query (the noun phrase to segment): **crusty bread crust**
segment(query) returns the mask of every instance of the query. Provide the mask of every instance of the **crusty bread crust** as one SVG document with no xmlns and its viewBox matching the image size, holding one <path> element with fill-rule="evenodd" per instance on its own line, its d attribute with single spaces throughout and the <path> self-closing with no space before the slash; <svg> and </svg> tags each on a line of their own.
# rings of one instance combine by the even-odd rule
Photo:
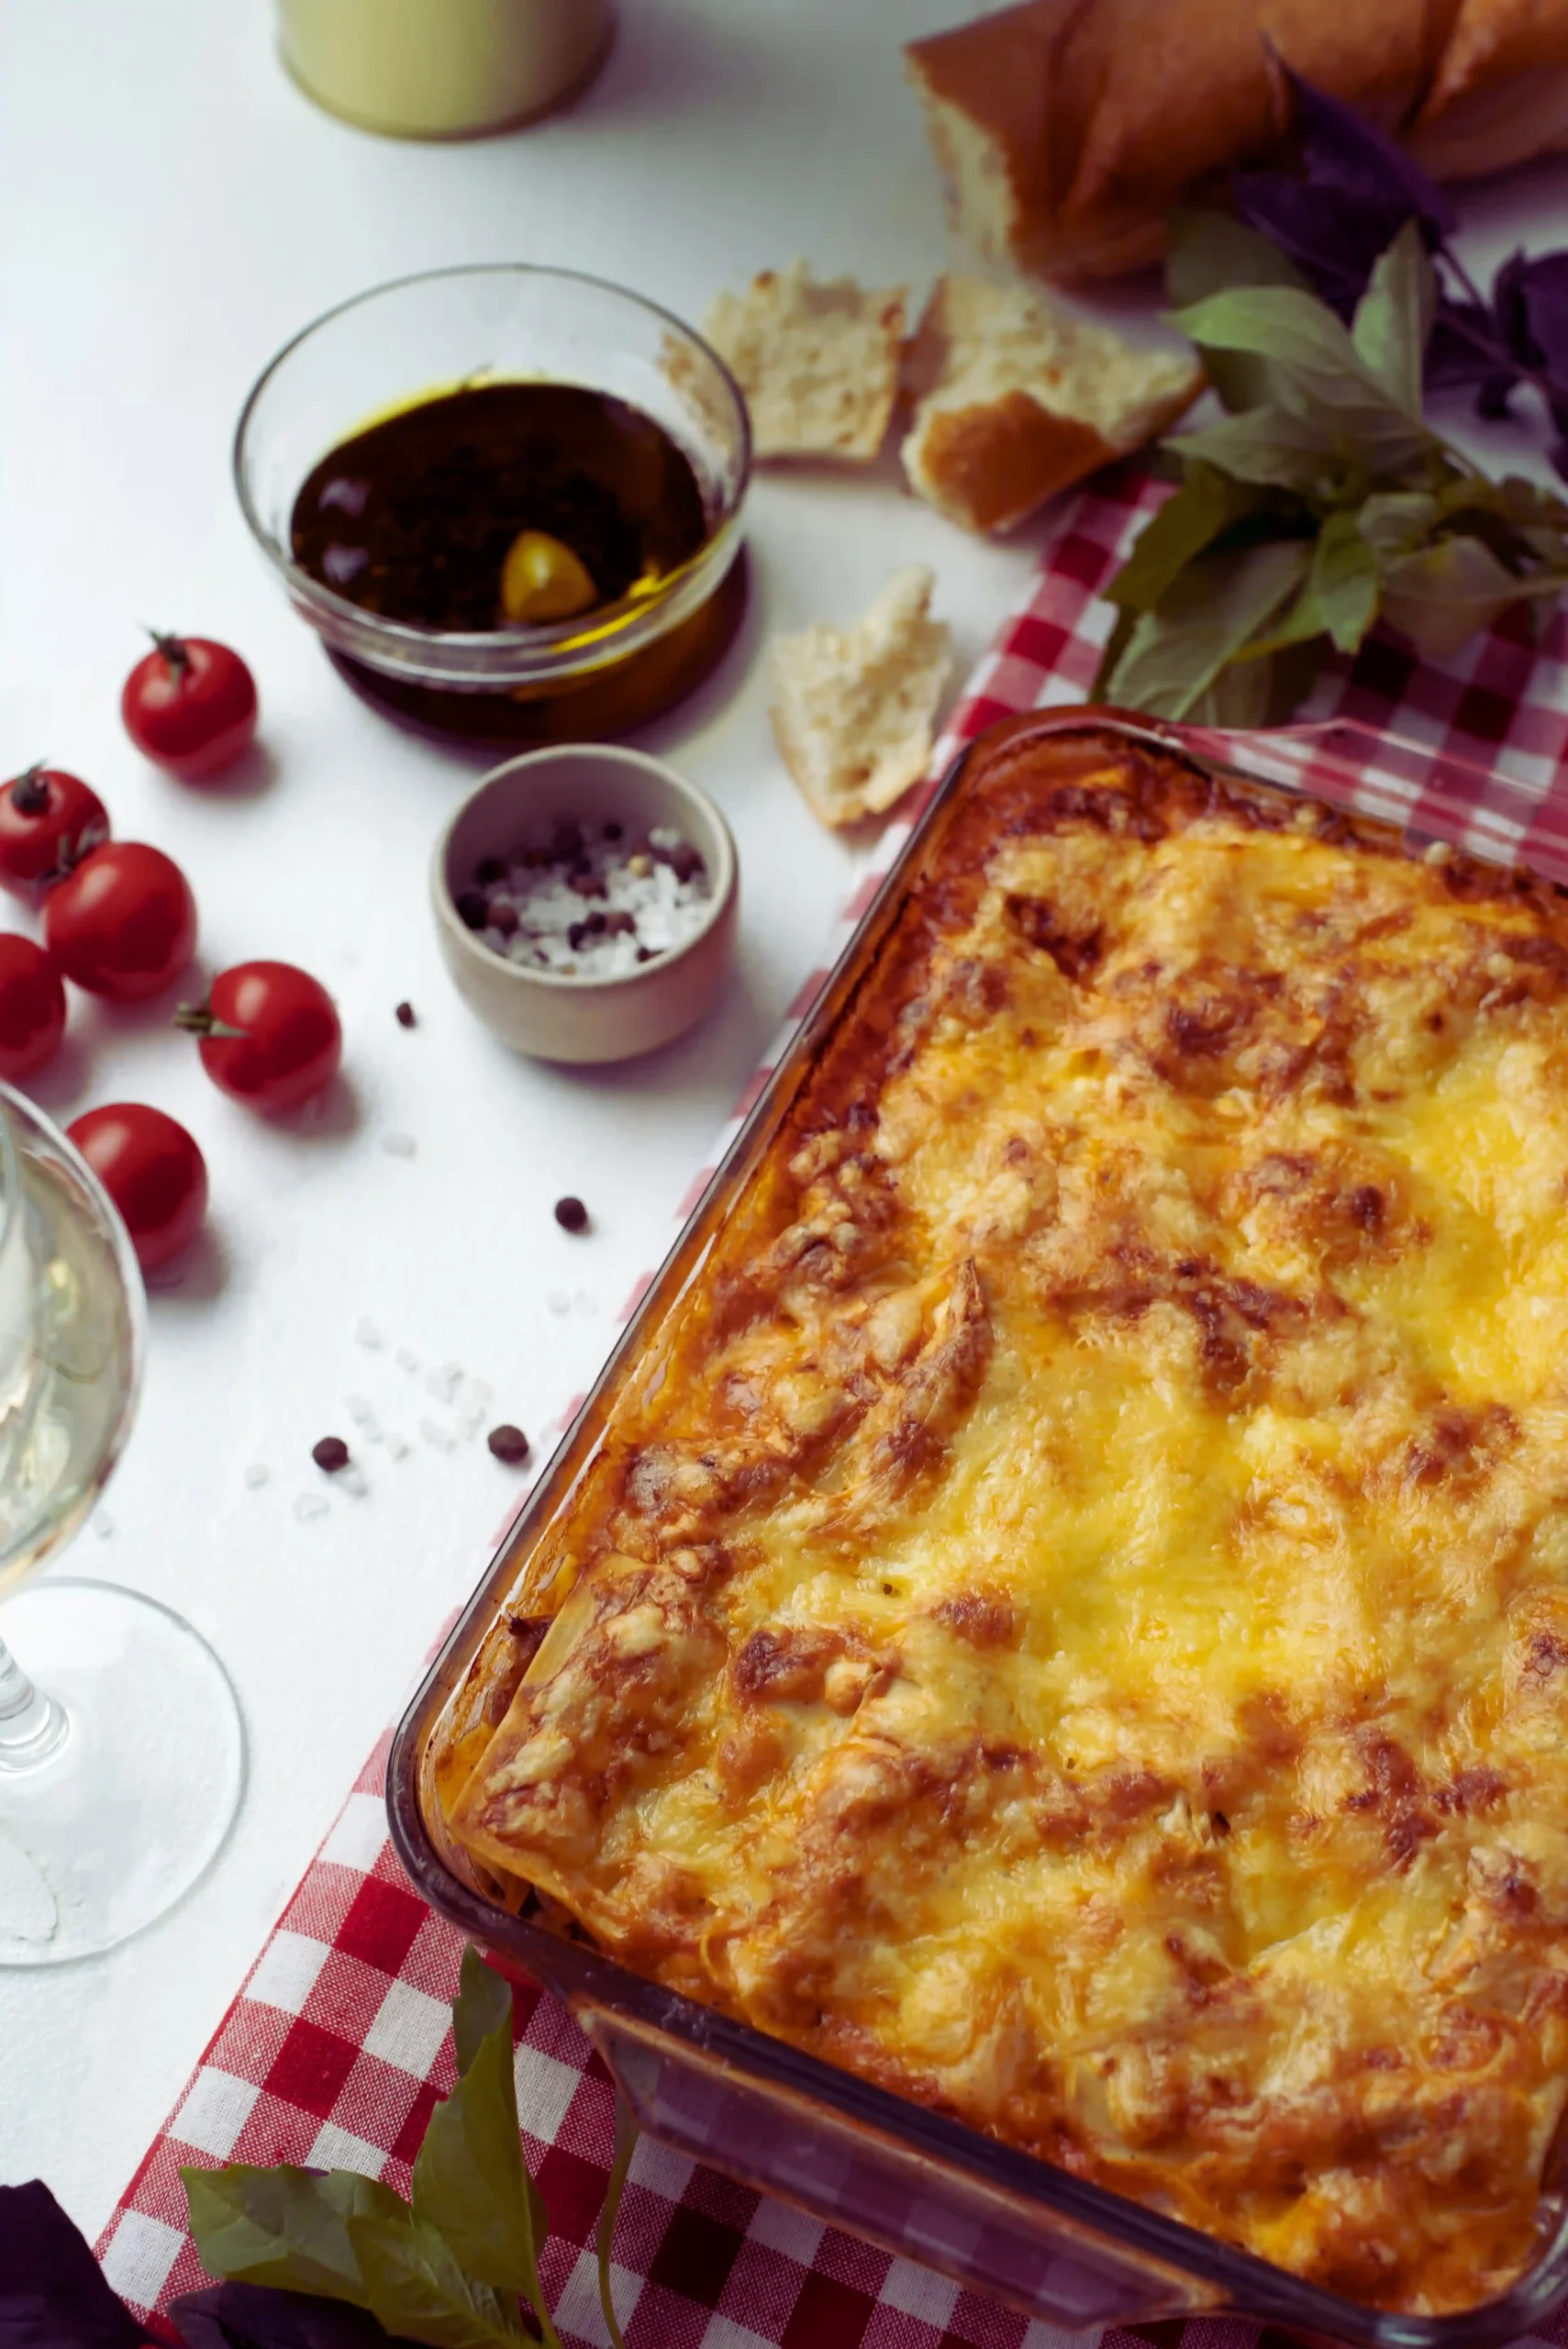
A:
<svg viewBox="0 0 1568 2349">
<path fill-rule="evenodd" d="M 938 280 L 906 358 L 905 384 L 915 404 L 912 426 L 901 450 L 906 474 L 914 489 L 956 523 L 981 533 L 1008 529 L 1061 490 L 1165 429 L 1196 398 L 1205 379 L 1191 353 L 1141 349 L 1100 324 L 1074 317 L 1039 288 L 950 273 Z"/>
<path fill-rule="evenodd" d="M 1001 531 L 1016 524 L 1051 496 L 1108 462 L 1115 452 L 1095 429 L 1072 418 L 1049 413 L 1026 393 L 1015 390 L 990 403 L 934 415 L 921 432 L 910 434 L 904 452 L 910 484 L 950 519 L 977 532 Z"/>
<path fill-rule="evenodd" d="M 1289 126 L 1289 93 L 1276 59 L 1405 139 L 1428 169 L 1451 177 L 1482 174 L 1568 142 L 1568 0 L 1375 0 L 1359 8 L 1326 0 L 1023 0 L 1025 4 L 910 45 L 906 53 L 958 228 L 984 254 L 1062 281 L 1115 274 L 1159 257 L 1171 206 L 1217 189 L 1230 168 L 1263 156 Z"/>
</svg>

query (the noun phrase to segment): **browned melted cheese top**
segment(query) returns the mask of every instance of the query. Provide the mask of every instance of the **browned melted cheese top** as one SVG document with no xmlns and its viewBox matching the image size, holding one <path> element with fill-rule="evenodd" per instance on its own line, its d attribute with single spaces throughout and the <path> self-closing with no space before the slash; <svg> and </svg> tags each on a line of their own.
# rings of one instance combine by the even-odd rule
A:
<svg viewBox="0 0 1568 2349">
<path fill-rule="evenodd" d="M 1256 804 L 1092 733 L 993 753 L 707 1265 L 619 1405 L 597 1465 L 530 1565 L 533 1592 L 572 1590 L 452 1808 L 454 1831 L 477 1857 L 549 1893 L 631 1966 L 914 2098 L 1366 2302 L 1418 2312 L 1488 2298 L 1531 2257 L 1542 2169 L 1568 2087 L 1568 925 L 1551 893 L 1464 863 L 1421 863 L 1317 809 Z"/>
</svg>

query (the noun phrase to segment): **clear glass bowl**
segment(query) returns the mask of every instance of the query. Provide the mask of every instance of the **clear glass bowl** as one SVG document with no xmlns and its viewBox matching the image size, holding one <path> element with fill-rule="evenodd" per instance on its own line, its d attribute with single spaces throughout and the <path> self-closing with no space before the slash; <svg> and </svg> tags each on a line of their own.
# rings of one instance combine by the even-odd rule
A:
<svg viewBox="0 0 1568 2349">
<path fill-rule="evenodd" d="M 612 284 L 567 272 L 518 264 L 464 267 L 410 277 L 372 290 L 327 313 L 284 347 L 258 380 L 241 412 L 234 449 L 235 484 L 247 522 L 296 608 L 333 651 L 390 680 L 452 692 L 546 695 L 569 691 L 647 650 L 710 603 L 740 551 L 740 513 L 751 469 L 750 429 L 743 397 L 722 361 L 673 315 Z M 694 465 L 709 523 L 703 547 L 658 588 L 552 625 L 462 634 L 394 621 L 362 609 L 311 576 L 292 557 L 291 517 L 299 488 L 323 454 L 377 416 L 464 383 L 546 379 L 613 394 L 663 426 Z"/>
</svg>

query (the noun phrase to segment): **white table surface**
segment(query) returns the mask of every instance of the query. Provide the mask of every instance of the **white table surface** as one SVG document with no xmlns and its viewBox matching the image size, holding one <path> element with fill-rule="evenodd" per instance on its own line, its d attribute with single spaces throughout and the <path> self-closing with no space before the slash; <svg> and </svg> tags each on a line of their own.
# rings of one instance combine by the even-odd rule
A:
<svg viewBox="0 0 1568 2349">
<path fill-rule="evenodd" d="M 760 648 L 771 630 L 856 615 L 895 561 L 929 561 L 965 668 L 1027 581 L 1040 530 L 998 546 L 969 540 L 905 494 L 891 459 L 862 476 L 796 472 L 759 480 L 750 506 L 754 596 L 740 643 L 696 700 L 642 734 L 722 802 L 741 852 L 743 950 L 727 1006 L 687 1040 L 640 1064 L 580 1075 L 510 1057 L 462 1008 L 439 963 L 424 894 L 432 836 L 484 760 L 407 738 L 360 706 L 289 610 L 249 541 L 229 488 L 228 443 L 245 390 L 278 344 L 327 306 L 387 277 L 458 262 L 532 259 L 605 274 L 695 317 L 717 288 L 794 256 L 917 291 L 951 257 L 936 181 L 896 53 L 900 39 L 965 13 L 953 0 L 629 0 L 610 66 L 574 112 L 506 139 L 443 147 L 378 141 L 317 113 L 277 66 L 262 0 L 10 0 L 0 31 L 0 774 L 44 754 L 95 781 L 122 837 L 153 840 L 182 862 L 199 899 L 203 969 L 265 954 L 302 963 L 330 986 L 345 1019 L 347 1092 L 320 1130 L 278 1130 L 217 1094 L 188 1043 L 152 1017 L 104 1012 L 75 997 L 67 1048 L 32 1089 L 62 1121 L 107 1098 L 149 1099 L 189 1124 L 208 1156 L 211 1233 L 179 1285 L 155 1293 L 141 1417 L 101 1512 L 60 1568 L 123 1582 L 169 1602 L 208 1635 L 235 1678 L 249 1739 L 249 1784 L 236 1829 L 207 1876 L 176 1911 L 118 1952 L 61 1969 L 0 1973 L 0 2181 L 42 2176 L 90 2235 L 104 2222 L 444 1617 L 469 1587 L 517 1483 L 474 1439 L 444 1453 L 417 1431 L 450 1416 L 423 1390 L 424 1370 L 454 1362 L 495 1389 L 495 1413 L 538 1431 L 592 1375 L 632 1279 L 663 1250 L 675 1201 L 823 941 L 852 874 L 851 852 L 816 826 L 772 750 Z M 117 702 L 144 621 L 221 636 L 244 651 L 260 680 L 266 754 L 243 795 L 193 793 L 145 766 L 120 730 Z M 308 1453 L 359 1395 L 413 1443 L 401 1464 L 360 1442 L 369 1489 L 302 1521 L 295 1498 L 325 1489 Z M 1559 166 L 1468 200 L 1476 258 L 1568 237 Z M 549 1210 L 569 1190 L 591 1206 L 592 1235 L 567 1238 Z M 1115 298 L 1120 312 L 1153 306 L 1147 286 Z"/>
</svg>

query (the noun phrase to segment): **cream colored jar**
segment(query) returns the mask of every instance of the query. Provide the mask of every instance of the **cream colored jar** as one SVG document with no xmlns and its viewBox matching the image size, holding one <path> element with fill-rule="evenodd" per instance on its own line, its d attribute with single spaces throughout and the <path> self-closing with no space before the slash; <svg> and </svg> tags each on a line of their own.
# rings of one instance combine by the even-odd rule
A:
<svg viewBox="0 0 1568 2349">
<path fill-rule="evenodd" d="M 382 134 L 417 139 L 458 138 L 502 129 L 549 109 L 591 75 L 607 50 L 611 28 L 610 0 L 278 0 L 281 53 L 287 68 L 307 95 L 333 114 Z"/>
</svg>

